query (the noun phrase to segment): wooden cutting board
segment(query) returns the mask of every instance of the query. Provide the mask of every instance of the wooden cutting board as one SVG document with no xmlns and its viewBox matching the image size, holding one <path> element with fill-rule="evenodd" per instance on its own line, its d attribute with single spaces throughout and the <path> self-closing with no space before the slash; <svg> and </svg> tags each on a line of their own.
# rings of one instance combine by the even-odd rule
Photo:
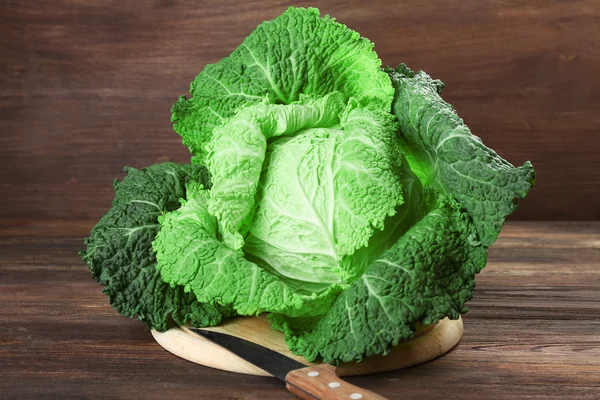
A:
<svg viewBox="0 0 600 400">
<path fill-rule="evenodd" d="M 419 326 L 415 337 L 394 347 L 391 353 L 386 356 L 371 356 L 358 363 L 342 363 L 337 370 L 339 376 L 350 376 L 376 373 L 404 368 L 428 362 L 450 351 L 459 341 L 463 332 L 463 319 L 451 320 L 446 318 L 433 325 Z M 161 346 L 170 352 L 189 361 L 213 368 L 234 372 L 253 375 L 270 376 L 268 373 L 243 360 L 224 348 L 203 337 L 192 332 L 186 327 L 177 327 L 164 332 L 152 331 L 152 335 Z M 314 365 L 303 358 L 290 353 L 285 342 L 283 333 L 273 330 L 265 316 L 258 317 L 239 317 L 229 320 L 218 326 L 205 329 L 221 332 L 242 338 L 272 349 L 307 365 Z"/>
</svg>

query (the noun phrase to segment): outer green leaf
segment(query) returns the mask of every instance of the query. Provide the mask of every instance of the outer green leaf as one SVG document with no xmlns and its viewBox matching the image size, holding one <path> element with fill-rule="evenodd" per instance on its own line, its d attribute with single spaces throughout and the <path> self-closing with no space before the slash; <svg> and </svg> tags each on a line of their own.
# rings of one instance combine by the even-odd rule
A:
<svg viewBox="0 0 600 400">
<path fill-rule="evenodd" d="M 447 316 L 455 319 L 466 310 L 464 303 L 472 297 L 474 286 L 474 276 L 485 264 L 487 255 L 486 248 L 479 243 L 476 231 L 468 216 L 450 196 L 440 196 L 437 206 L 400 238 L 397 243 L 370 266 L 360 278 L 338 297 L 328 313 L 318 321 L 296 320 L 273 314 L 271 320 L 276 328 L 284 331 L 288 345 L 295 354 L 302 355 L 311 361 L 321 358 L 325 363 L 359 361 L 366 356 L 389 353 L 392 346 L 413 336 L 416 322 L 433 323 Z"/>
<path fill-rule="evenodd" d="M 297 293 L 276 276 L 244 258 L 242 251 L 235 251 L 217 239 L 216 219 L 208 211 L 210 193 L 197 183 L 191 182 L 188 186 L 188 199 L 179 209 L 159 218 L 162 227 L 152 246 L 157 254 L 158 266 L 163 280 L 171 284 L 184 286 L 186 292 L 193 292 L 200 302 L 214 302 L 231 307 L 241 315 L 255 315 L 265 312 L 279 312 L 294 316 L 311 316 L 324 314 L 332 301 L 344 287 L 340 286 L 331 286 L 327 291 L 317 295 L 307 296 Z"/>
<path fill-rule="evenodd" d="M 328 16 L 320 18 L 318 9 L 290 8 L 280 16 L 257 27 L 230 56 L 205 68 L 191 84 L 190 91 L 193 97 L 187 100 L 182 96 L 172 108 L 172 119 L 175 129 L 182 137 L 184 142 L 196 156 L 194 162 L 203 163 L 206 155 L 205 146 L 212 136 L 212 130 L 240 109 L 251 104 L 260 102 L 289 104 L 300 99 L 301 94 L 322 96 L 335 91 L 341 92 L 345 98 L 369 98 L 371 103 L 378 103 L 379 108 L 389 110 L 394 91 L 385 74 L 380 69 L 381 64 L 371 42 Z"/>
<path fill-rule="evenodd" d="M 464 205 L 473 219 L 483 243 L 488 246 L 495 241 L 506 217 L 516 209 L 518 199 L 524 198 L 534 184 L 535 172 L 530 162 L 526 162 L 523 166 L 515 168 L 491 149 L 485 146 L 478 137 L 473 135 L 456 113 L 454 109 L 438 95 L 444 84 L 421 71 L 416 74 L 402 64 L 396 71 L 388 70 L 396 91 L 392 110 L 400 122 L 401 136 L 407 148 L 407 156 L 412 168 L 422 180 L 424 185 L 432 185 L 439 190 L 452 194 L 458 201 Z"/>
<path fill-rule="evenodd" d="M 397 207 L 394 215 L 386 219 L 384 229 L 382 230 L 376 230 L 369 240 L 367 246 L 360 248 L 344 261 L 349 263 L 348 269 L 354 272 L 356 277 L 363 273 L 366 269 L 388 249 L 394 245 L 403 234 L 422 218 L 427 214 L 427 205 L 425 199 L 422 186 L 419 179 L 410 169 L 407 162 L 402 157 L 402 169 L 399 174 L 402 190 L 403 204 Z"/>
<path fill-rule="evenodd" d="M 150 327 L 162 331 L 166 330 L 171 320 L 181 325 L 188 323 L 198 326 L 214 325 L 220 321 L 224 313 L 227 317 L 232 314 L 227 308 L 214 306 L 197 302 L 193 295 L 185 293 L 181 287 L 172 288 L 162 281 L 156 267 L 156 261 L 151 245 L 153 240 L 159 229 L 158 218 L 162 213 L 173 210 L 179 207 L 178 199 L 185 196 L 185 182 L 190 178 L 208 183 L 206 168 L 195 166 L 164 163 L 146 168 L 140 171 L 132 168 L 125 168 L 128 174 L 122 182 L 115 181 L 115 197 L 112 207 L 92 230 L 89 237 L 85 241 L 87 248 L 79 254 L 87 264 L 94 278 L 105 287 L 104 292 L 109 298 L 112 306 L 123 315 L 130 317 L 137 317 Z"/>
</svg>

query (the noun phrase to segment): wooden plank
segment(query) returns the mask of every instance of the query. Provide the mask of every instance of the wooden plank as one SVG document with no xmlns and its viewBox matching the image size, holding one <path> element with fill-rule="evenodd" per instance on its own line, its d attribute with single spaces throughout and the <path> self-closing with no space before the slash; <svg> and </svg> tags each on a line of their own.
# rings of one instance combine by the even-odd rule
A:
<svg viewBox="0 0 600 400">
<path fill-rule="evenodd" d="M 0 193 L 0 217 L 56 219 L 97 219 L 109 207 L 112 196 L 111 183 L 126 164 L 137 167 L 168 160 L 187 162 L 188 154 L 169 124 L 169 109 L 176 97 L 186 93 L 190 81 L 208 63 L 213 63 L 229 54 L 260 21 L 274 17 L 296 1 L 237 1 L 153 0 L 81 0 L 20 2 L 0 1 Z M 316 5 L 376 43 L 376 48 L 384 64 L 395 65 L 402 62 L 446 81 L 445 98 L 452 103 L 476 135 L 515 165 L 530 158 L 538 172 L 537 186 L 515 214 L 513 219 L 562 220 L 599 220 L 600 141 L 594 139 L 600 125 L 599 104 L 600 68 L 600 10 L 595 0 L 462 1 L 424 2 L 415 0 L 368 2 L 334 0 L 323 4 L 315 2 L 300 2 L 305 5 Z"/>
<path fill-rule="evenodd" d="M 475 297 L 469 304 L 470 311 L 464 316 L 464 337 L 456 348 L 441 358 L 423 365 L 398 371 L 346 379 L 351 383 L 393 399 L 419 398 L 472 399 L 488 398 L 561 399 L 597 399 L 600 395 L 600 272 L 600 223 L 520 222 L 508 224 L 491 250 L 488 264 L 478 277 Z M 165 398 L 186 398 L 237 399 L 292 398 L 279 381 L 269 378 L 233 374 L 199 366 L 173 356 L 155 343 L 149 331 L 141 322 L 124 318 L 110 307 L 98 284 L 92 280 L 84 264 L 76 255 L 90 222 L 50 222 L 48 226 L 39 221 L 0 220 L 0 362 L 0 398 Z"/>
<path fill-rule="evenodd" d="M 463 332 L 462 319 L 452 320 L 445 318 L 437 323 L 425 326 L 418 326 L 414 339 L 398 344 L 387 356 L 371 356 L 364 359 L 359 363 L 354 362 L 342 363 L 337 366 L 337 375 L 342 376 L 355 376 L 397 370 L 429 362 L 449 352 L 461 339 Z M 152 331 L 153 338 L 164 348 L 175 355 L 192 362 L 221 370 L 263 376 L 271 376 L 271 374 L 246 361 L 235 354 L 185 327 L 175 327 L 165 332 Z M 307 365 L 317 365 L 321 362 L 310 363 L 303 357 L 290 352 L 283 333 L 273 330 L 265 315 L 257 317 L 240 317 L 232 319 L 218 326 L 205 329 L 241 338 L 268 348 Z"/>
</svg>

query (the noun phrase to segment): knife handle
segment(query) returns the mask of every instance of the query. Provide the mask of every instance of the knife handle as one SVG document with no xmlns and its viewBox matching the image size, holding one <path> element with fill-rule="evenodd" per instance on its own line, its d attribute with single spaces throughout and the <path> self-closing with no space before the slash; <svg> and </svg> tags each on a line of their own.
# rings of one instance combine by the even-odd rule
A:
<svg viewBox="0 0 600 400">
<path fill-rule="evenodd" d="M 286 376 L 286 386 L 289 391 L 301 399 L 310 400 L 343 400 L 386 400 L 386 398 L 372 392 L 353 385 L 342 380 L 336 373 L 336 367 L 328 364 L 319 364 L 321 365 L 312 366 L 291 371 Z"/>
</svg>

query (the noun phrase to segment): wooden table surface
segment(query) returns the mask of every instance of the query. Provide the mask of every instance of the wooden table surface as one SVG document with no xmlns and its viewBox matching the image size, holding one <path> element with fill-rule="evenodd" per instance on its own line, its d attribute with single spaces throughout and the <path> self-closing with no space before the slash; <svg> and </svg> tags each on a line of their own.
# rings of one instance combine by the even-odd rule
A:
<svg viewBox="0 0 600 400">
<path fill-rule="evenodd" d="M 459 345 L 447 355 L 427 364 L 399 371 L 348 379 L 354 383 L 393 399 L 430 398 L 490 399 L 509 398 L 599 399 L 600 393 L 600 222 L 514 222 L 508 224 L 491 250 L 488 265 L 478 277 L 476 294 L 465 317 L 465 334 Z M 154 342 L 149 331 L 141 322 L 124 318 L 112 309 L 76 253 L 93 222 L 41 222 L 21 220 L 0 220 L 0 398 L 109 398 L 272 399 L 293 398 L 276 379 L 232 374 L 196 365 L 173 356 Z"/>
</svg>

